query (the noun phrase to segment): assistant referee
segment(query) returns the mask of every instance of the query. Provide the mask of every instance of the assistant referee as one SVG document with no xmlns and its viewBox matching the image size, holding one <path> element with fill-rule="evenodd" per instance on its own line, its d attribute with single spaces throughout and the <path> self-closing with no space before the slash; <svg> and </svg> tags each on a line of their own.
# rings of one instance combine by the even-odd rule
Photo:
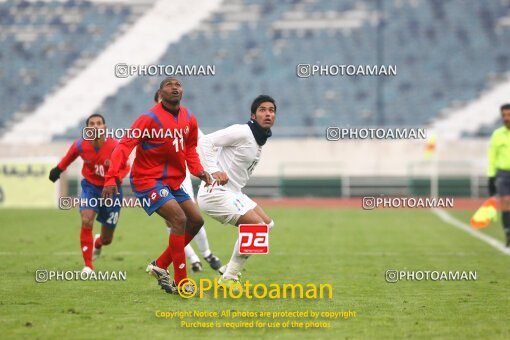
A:
<svg viewBox="0 0 510 340">
<path fill-rule="evenodd" d="M 488 173 L 489 181 L 488 185 L 490 197 L 499 194 L 500 205 L 502 213 L 502 221 L 506 239 L 506 246 L 510 248 L 510 104 L 505 104 L 501 106 L 500 111 L 504 126 L 498 128 L 492 133 L 488 155 Z"/>
</svg>

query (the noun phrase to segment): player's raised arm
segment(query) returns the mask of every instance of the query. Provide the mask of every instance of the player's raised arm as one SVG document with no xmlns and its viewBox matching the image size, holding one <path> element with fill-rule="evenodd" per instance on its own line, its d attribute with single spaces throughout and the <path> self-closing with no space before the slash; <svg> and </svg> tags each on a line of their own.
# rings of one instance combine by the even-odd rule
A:
<svg viewBox="0 0 510 340">
<path fill-rule="evenodd" d="M 126 170 L 129 156 L 136 145 L 137 146 L 140 142 L 140 138 L 135 138 L 131 135 L 125 135 L 115 148 L 111 156 L 109 169 L 105 177 L 105 179 L 102 196 L 104 198 L 110 198 L 118 192 L 117 186 L 121 183 L 123 177 L 128 173 L 129 169 Z M 143 115 L 135 121 L 131 127 L 131 131 L 136 130 L 142 131 L 150 127 L 151 120 L 147 115 Z"/>
<path fill-rule="evenodd" d="M 236 146 L 241 145 L 246 139 L 246 134 L 243 132 L 242 125 L 233 125 L 224 129 L 202 136 L 198 142 L 198 147 L 202 157 L 202 163 L 206 170 L 213 174 L 219 171 L 217 164 L 217 151 L 219 147 Z"/>
<path fill-rule="evenodd" d="M 73 143 L 66 154 L 61 160 L 56 167 L 55 167 L 50 171 L 49 178 L 52 182 L 56 182 L 60 177 L 61 173 L 66 170 L 69 165 L 79 156 L 79 150 L 78 145 L 81 141 L 82 140 L 78 140 L 74 142 Z"/>
<path fill-rule="evenodd" d="M 192 114 L 190 121 L 190 130 L 187 138 L 186 139 L 186 163 L 191 174 L 199 178 L 205 182 L 207 186 L 212 184 L 212 178 L 209 173 L 205 171 L 200 161 L 200 159 L 196 150 L 198 137 L 198 125 L 195 117 Z"/>
<path fill-rule="evenodd" d="M 190 130 L 188 136 L 186 140 L 186 162 L 189 170 L 191 174 L 197 177 L 200 172 L 204 170 L 198 155 L 196 151 L 198 136 L 198 128 L 196 119 L 192 114 L 190 121 Z"/>
</svg>

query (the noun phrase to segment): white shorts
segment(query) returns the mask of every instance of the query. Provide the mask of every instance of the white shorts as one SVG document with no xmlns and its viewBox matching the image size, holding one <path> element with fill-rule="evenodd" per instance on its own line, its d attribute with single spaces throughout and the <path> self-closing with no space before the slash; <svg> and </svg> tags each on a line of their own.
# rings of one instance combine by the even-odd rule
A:
<svg viewBox="0 0 510 340">
<path fill-rule="evenodd" d="M 236 225 L 238 219 L 249 211 L 255 208 L 258 205 L 246 195 L 241 192 L 233 192 L 221 187 L 213 187 L 212 192 L 208 192 L 209 189 L 204 187 L 202 182 L 197 197 L 197 202 L 201 210 L 213 218 L 222 223 Z"/>
<path fill-rule="evenodd" d="M 183 189 L 190 197 L 193 202 L 195 202 L 193 187 L 189 171 L 187 169 L 186 171 L 186 176 L 184 180 L 181 184 L 181 189 Z"/>
</svg>

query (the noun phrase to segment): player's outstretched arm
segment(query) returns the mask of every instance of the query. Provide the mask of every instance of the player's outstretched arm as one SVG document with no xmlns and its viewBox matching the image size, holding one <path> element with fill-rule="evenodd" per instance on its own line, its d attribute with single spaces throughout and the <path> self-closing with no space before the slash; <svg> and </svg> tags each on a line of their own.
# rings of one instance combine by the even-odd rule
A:
<svg viewBox="0 0 510 340">
<path fill-rule="evenodd" d="M 49 177 L 50 181 L 55 182 L 60 178 L 61 173 L 65 171 L 70 164 L 79 156 L 79 150 L 78 145 L 79 141 L 75 141 L 71 146 L 66 154 L 61 160 L 58 165 L 50 170 L 50 172 Z"/>
<path fill-rule="evenodd" d="M 206 186 L 213 185 L 225 185 L 228 181 L 228 177 L 226 173 L 218 171 L 211 175 L 209 172 L 205 171 L 200 161 L 200 159 L 196 150 L 197 145 L 198 137 L 202 138 L 204 135 L 198 127 L 198 124 L 195 117 L 193 115 L 190 124 L 190 131 L 188 137 L 186 141 L 186 162 L 191 173 L 197 177 L 204 181 Z"/>
<path fill-rule="evenodd" d="M 206 170 L 210 172 L 215 180 L 214 184 L 222 185 L 226 184 L 229 179 L 227 174 L 219 169 L 217 165 L 217 151 L 219 147 L 238 146 L 246 142 L 247 138 L 243 125 L 233 125 L 229 127 L 201 137 L 198 142 L 198 147 L 202 157 L 202 163 Z"/>
<path fill-rule="evenodd" d="M 110 164 L 107 174 L 105 175 L 104 190 L 108 187 L 117 186 L 122 180 L 124 176 L 128 173 L 129 169 L 125 170 L 128 163 L 128 158 L 135 146 L 137 146 L 140 142 L 140 138 L 134 138 L 129 135 L 125 135 L 117 145 L 111 155 Z M 143 115 L 135 121 L 131 127 L 131 130 L 138 130 L 143 131 L 151 126 L 151 118 L 145 115 Z"/>
</svg>

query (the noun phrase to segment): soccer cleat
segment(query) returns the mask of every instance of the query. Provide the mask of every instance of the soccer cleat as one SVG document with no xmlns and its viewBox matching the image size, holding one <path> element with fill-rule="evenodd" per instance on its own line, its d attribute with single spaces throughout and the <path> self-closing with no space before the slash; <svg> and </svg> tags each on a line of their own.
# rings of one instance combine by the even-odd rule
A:
<svg viewBox="0 0 510 340">
<path fill-rule="evenodd" d="M 237 292 L 239 291 L 240 280 L 239 279 L 229 278 L 225 278 L 222 276 L 220 276 L 219 280 L 218 278 L 218 283 L 220 286 L 220 288 L 225 288 L 223 289 L 231 290 Z"/>
<path fill-rule="evenodd" d="M 195 262 L 191 264 L 192 270 L 194 272 L 201 272 L 202 270 L 202 266 L 200 261 L 196 261 L 198 262 Z"/>
<path fill-rule="evenodd" d="M 227 265 L 223 265 L 222 267 L 218 269 L 218 273 L 221 275 L 223 275 L 226 271 L 228 264 Z M 236 275 L 238 276 L 238 280 L 240 280 L 242 275 L 242 273 L 240 272 Z"/>
<path fill-rule="evenodd" d="M 93 251 L 92 260 L 94 261 L 99 257 L 101 253 L 102 247 L 100 248 L 95 248 L 96 240 L 100 238 L 100 234 L 96 234 L 94 237 L 93 246 L 94 244 Z"/>
<path fill-rule="evenodd" d="M 210 255 L 204 258 L 206 262 L 208 262 L 210 266 L 213 270 L 218 270 L 222 265 L 220 260 L 218 257 L 211 253 Z"/>
<path fill-rule="evenodd" d="M 170 282 L 169 277 L 167 270 L 161 268 L 156 265 L 156 261 L 152 261 L 147 267 L 146 270 L 149 274 L 153 276 L 157 279 L 158 285 L 168 293 L 173 293 L 173 290 L 177 288 L 175 286 L 174 288 Z"/>
<path fill-rule="evenodd" d="M 93 272 L 94 270 L 91 268 L 87 266 L 85 266 L 82 270 L 81 272 L 84 273 L 89 274 Z"/>
<path fill-rule="evenodd" d="M 191 297 L 195 296 L 198 292 L 198 287 L 197 287 L 193 284 L 184 284 L 179 288 L 175 282 L 174 280 L 171 284 L 172 290 L 171 292 L 167 291 L 167 293 L 177 294 L 182 296 L 185 297 Z"/>
</svg>

